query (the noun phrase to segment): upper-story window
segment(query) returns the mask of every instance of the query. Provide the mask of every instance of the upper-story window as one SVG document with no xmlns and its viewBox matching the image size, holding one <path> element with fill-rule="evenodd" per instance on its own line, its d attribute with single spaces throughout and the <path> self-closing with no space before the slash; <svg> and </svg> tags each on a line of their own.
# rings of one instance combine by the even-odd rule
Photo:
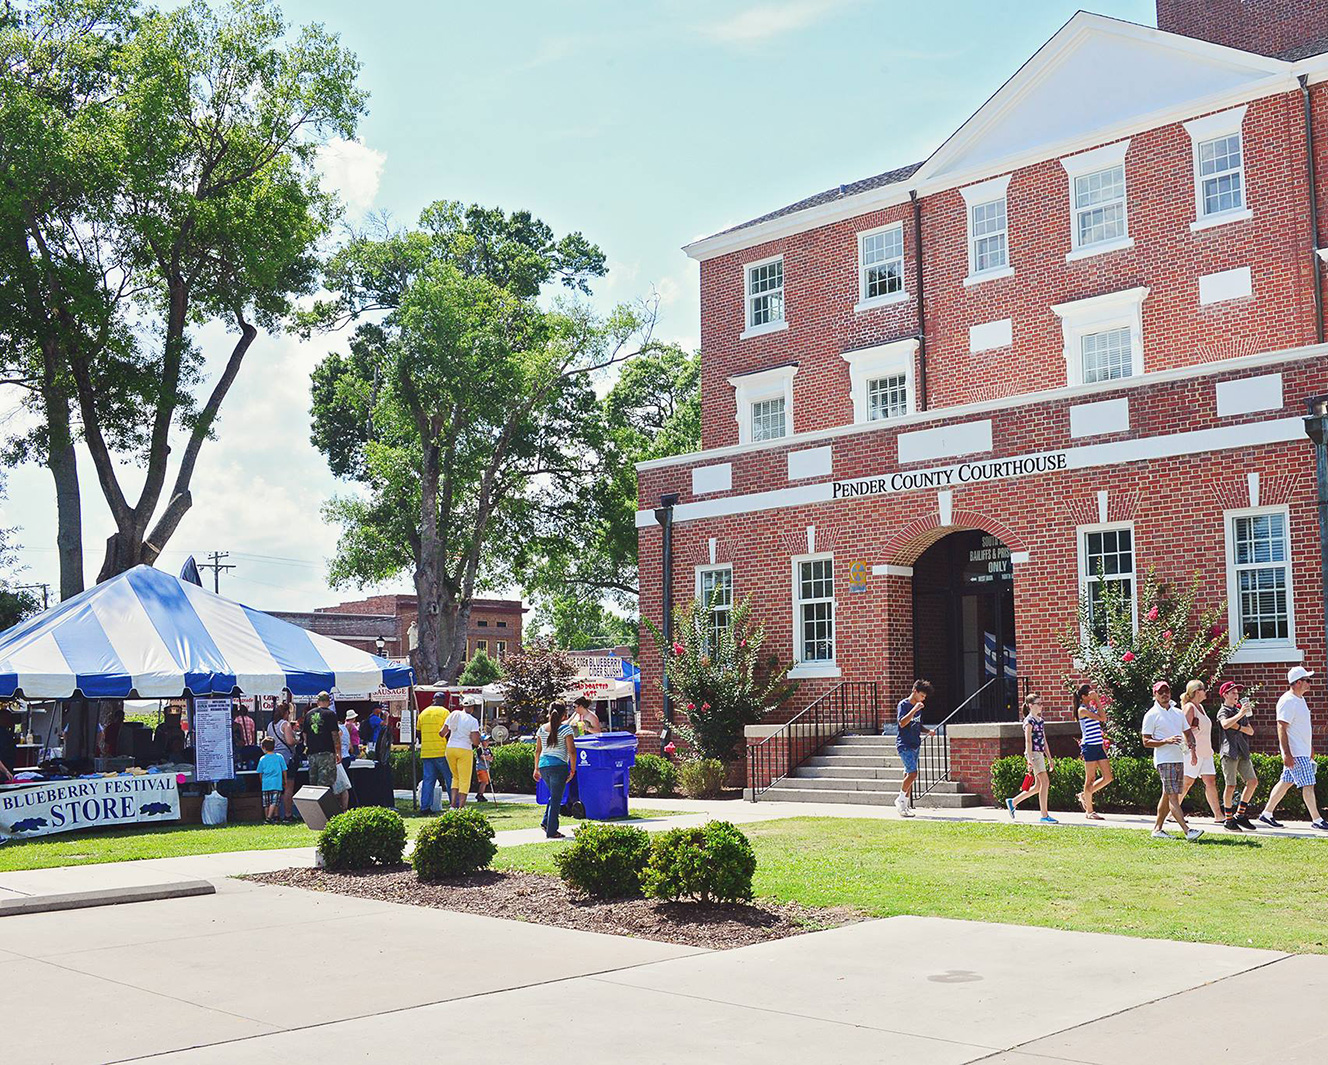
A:
<svg viewBox="0 0 1328 1065">
<path fill-rule="evenodd" d="M 903 284 L 904 248 L 902 223 L 859 234 L 859 310 L 883 304 L 896 302 L 907 298 Z"/>
<path fill-rule="evenodd" d="M 1125 156 L 1129 144 L 1128 140 L 1062 159 L 1062 164 L 1069 177 L 1071 248 L 1067 261 L 1131 246 L 1133 242 L 1128 233 L 1128 222 Z"/>
<path fill-rule="evenodd" d="M 883 345 L 841 353 L 850 367 L 850 391 L 856 423 L 895 419 L 912 413 L 914 405 L 913 372 L 918 341 L 911 338 Z"/>
<path fill-rule="evenodd" d="M 1246 642 L 1238 653 L 1249 659 L 1257 650 L 1294 649 L 1294 613 L 1291 600 L 1292 584 L 1288 512 L 1286 506 L 1225 512 L 1230 630 L 1233 640 L 1243 638 Z"/>
<path fill-rule="evenodd" d="M 1010 174 L 960 189 L 965 202 L 967 217 L 969 271 L 964 283 L 970 285 L 986 280 L 1011 275 L 1007 215 L 1007 192 Z"/>
<path fill-rule="evenodd" d="M 1184 123 L 1192 141 L 1195 196 L 1195 221 L 1190 224 L 1193 231 L 1251 217 L 1247 202 L 1244 163 L 1244 146 L 1242 128 L 1246 105 Z"/>
<path fill-rule="evenodd" d="M 798 369 L 796 362 L 732 377 L 728 381 L 735 389 L 735 413 L 739 428 L 739 443 L 743 444 L 780 439 L 793 434 L 792 415 L 793 410 L 792 381 Z"/>
<path fill-rule="evenodd" d="M 1067 367 L 1067 385 L 1094 384 L 1142 375 L 1144 371 L 1142 332 L 1142 303 L 1150 291 L 1146 286 L 1051 306 L 1051 310 L 1061 318 Z"/>
<path fill-rule="evenodd" d="M 782 255 L 746 265 L 744 269 L 745 279 L 745 327 L 743 337 L 786 328 L 784 308 L 784 267 Z"/>
</svg>

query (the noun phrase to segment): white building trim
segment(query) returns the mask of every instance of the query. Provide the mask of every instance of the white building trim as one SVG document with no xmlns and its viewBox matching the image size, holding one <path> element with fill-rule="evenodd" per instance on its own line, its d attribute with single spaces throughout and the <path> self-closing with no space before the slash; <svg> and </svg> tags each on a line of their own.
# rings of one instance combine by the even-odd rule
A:
<svg viewBox="0 0 1328 1065">
<path fill-rule="evenodd" d="M 914 375 L 915 356 L 920 342 L 913 337 L 876 346 L 844 352 L 841 357 L 849 366 L 851 399 L 853 404 L 855 424 L 870 424 L 878 426 L 886 424 L 898 424 L 898 419 L 881 419 L 870 421 L 868 382 L 884 377 L 902 374 L 906 377 L 908 414 L 916 412 L 916 395 Z"/>
<path fill-rule="evenodd" d="M 1143 286 L 1051 306 L 1051 310 L 1062 320 L 1064 347 L 1067 371 L 1067 385 L 1084 385 L 1083 338 L 1088 335 L 1116 328 L 1128 328 L 1130 332 L 1132 364 L 1129 378 L 1138 378 L 1144 375 L 1144 356 L 1142 332 L 1142 303 L 1151 290 Z"/>
<path fill-rule="evenodd" d="M 757 443 L 771 443 L 790 440 L 793 435 L 793 402 L 792 381 L 798 369 L 796 362 L 764 370 L 730 377 L 728 383 L 734 388 L 736 405 L 735 416 L 738 424 L 740 443 L 751 443 L 751 415 L 753 403 L 781 397 L 784 401 L 786 433 L 784 437 Z"/>
</svg>

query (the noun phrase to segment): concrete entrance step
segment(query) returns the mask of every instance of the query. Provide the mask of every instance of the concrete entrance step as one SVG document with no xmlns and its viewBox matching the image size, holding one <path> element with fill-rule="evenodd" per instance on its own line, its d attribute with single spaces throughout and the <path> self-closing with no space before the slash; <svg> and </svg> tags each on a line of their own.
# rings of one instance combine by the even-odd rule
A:
<svg viewBox="0 0 1328 1065">
<path fill-rule="evenodd" d="M 835 741 L 836 745 L 867 747 L 885 747 L 891 750 L 895 748 L 895 736 L 863 734 L 841 734 Z"/>
<path fill-rule="evenodd" d="M 902 766 L 895 765 L 867 764 L 842 765 L 835 763 L 828 764 L 812 760 L 795 770 L 793 775 L 799 777 L 870 779 L 901 781 L 904 774 Z"/>
<path fill-rule="evenodd" d="M 761 794 L 761 800 L 793 802 L 826 803 L 845 803 L 875 805 L 891 805 L 894 801 L 894 794 L 882 792 L 832 791 L 780 785 L 769 789 Z"/>
<path fill-rule="evenodd" d="M 798 769 L 789 779 L 792 786 L 798 788 L 809 788 L 819 790 L 862 791 L 875 791 L 895 793 L 899 790 L 900 781 L 870 777 L 824 777 Z"/>
<path fill-rule="evenodd" d="M 843 767 L 872 767 L 902 769 L 902 761 L 896 756 L 887 756 L 883 754 L 865 755 L 839 753 L 833 749 L 826 749 L 821 753 L 809 758 L 802 764 L 810 766 Z"/>
</svg>

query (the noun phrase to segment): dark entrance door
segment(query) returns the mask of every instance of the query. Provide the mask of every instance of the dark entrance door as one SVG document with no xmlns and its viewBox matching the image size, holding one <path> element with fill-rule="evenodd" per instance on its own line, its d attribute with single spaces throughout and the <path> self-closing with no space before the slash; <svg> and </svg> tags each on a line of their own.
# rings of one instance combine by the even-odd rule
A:
<svg viewBox="0 0 1328 1065">
<path fill-rule="evenodd" d="M 970 705 L 973 720 L 1017 720 L 1018 713 L 1017 666 L 1012 573 L 1008 548 L 997 538 L 978 530 L 949 534 L 926 551 L 914 565 L 914 672 L 932 681 L 937 693 L 928 703 L 925 719 L 931 723 L 942 719 L 985 684 L 995 679 Z"/>
</svg>

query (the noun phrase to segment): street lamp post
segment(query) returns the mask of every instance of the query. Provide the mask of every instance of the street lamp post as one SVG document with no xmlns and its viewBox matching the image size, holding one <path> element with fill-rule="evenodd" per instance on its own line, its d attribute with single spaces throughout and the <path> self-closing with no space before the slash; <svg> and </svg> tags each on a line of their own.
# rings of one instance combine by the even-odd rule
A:
<svg viewBox="0 0 1328 1065">
<path fill-rule="evenodd" d="M 671 741 L 672 701 L 668 686 L 666 667 L 667 657 L 673 644 L 673 573 L 672 540 L 673 512 L 679 498 L 679 493 L 670 493 L 660 496 L 660 507 L 654 510 L 654 515 L 663 530 L 662 557 L 662 590 L 663 608 L 662 631 L 663 652 L 660 663 L 663 698 L 663 721 L 660 738 L 661 749 Z"/>
<path fill-rule="evenodd" d="M 1325 646 L 1328 650 L 1328 393 L 1307 398 L 1307 415 L 1304 421 L 1306 434 L 1314 442 L 1316 454 L 1317 507 L 1320 544 L 1320 570 L 1321 590 L 1324 613 L 1324 626 Z"/>
</svg>

